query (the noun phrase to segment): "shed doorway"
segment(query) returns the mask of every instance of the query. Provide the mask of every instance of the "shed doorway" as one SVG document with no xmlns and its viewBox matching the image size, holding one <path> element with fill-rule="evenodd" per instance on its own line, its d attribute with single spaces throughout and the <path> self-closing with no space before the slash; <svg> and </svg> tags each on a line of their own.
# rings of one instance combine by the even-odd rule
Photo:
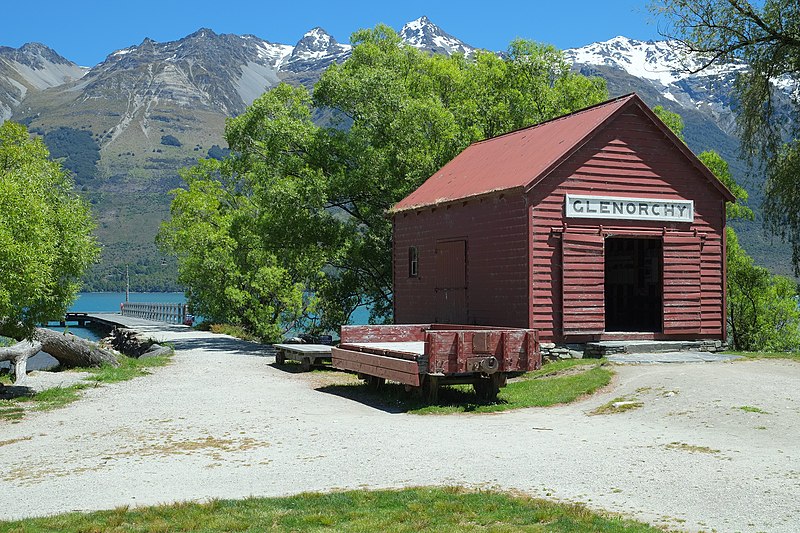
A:
<svg viewBox="0 0 800 533">
<path fill-rule="evenodd" d="M 607 332 L 662 332 L 662 298 L 663 246 L 660 238 L 634 238 L 610 237 L 605 240 L 605 307 Z"/>
</svg>

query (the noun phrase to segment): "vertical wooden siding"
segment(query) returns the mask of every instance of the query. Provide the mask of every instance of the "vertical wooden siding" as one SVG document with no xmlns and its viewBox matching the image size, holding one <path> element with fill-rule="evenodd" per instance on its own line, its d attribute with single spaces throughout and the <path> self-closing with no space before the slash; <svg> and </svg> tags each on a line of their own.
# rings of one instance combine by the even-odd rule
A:
<svg viewBox="0 0 800 533">
<path fill-rule="evenodd" d="M 706 237 L 699 252 L 702 266 L 700 273 L 700 316 L 699 333 L 693 334 L 705 338 L 724 338 L 723 259 L 724 204 L 720 199 L 720 194 L 660 131 L 636 109 L 630 108 L 599 132 L 569 159 L 533 187 L 528 194 L 532 223 L 530 271 L 531 280 L 530 327 L 539 331 L 541 342 L 560 342 L 573 339 L 563 328 L 575 320 L 566 317 L 562 297 L 562 236 L 570 232 L 600 232 L 604 235 L 660 236 L 675 232 Z M 566 193 L 655 198 L 693 199 L 695 203 L 695 219 L 693 224 L 685 223 L 596 219 L 564 219 L 564 201 Z M 687 333 L 674 333 L 663 332 L 663 338 L 676 338 Z"/>
<path fill-rule="evenodd" d="M 683 236 L 666 233 L 663 240 L 663 334 L 699 334 L 701 329 L 701 262 L 700 239 L 695 236 Z"/>
<path fill-rule="evenodd" d="M 596 233 L 586 234 L 567 232 L 563 236 L 562 254 L 563 274 L 563 295 L 562 299 L 563 317 L 563 329 L 565 334 L 591 334 L 602 333 L 605 328 L 604 267 L 604 237 Z"/>
<path fill-rule="evenodd" d="M 437 242 L 447 240 L 467 240 L 467 265 L 466 280 L 468 288 L 467 322 L 471 324 L 528 327 L 528 236 L 527 209 L 523 195 L 518 192 L 462 202 L 432 209 L 428 208 L 415 212 L 405 212 L 394 216 L 394 275 L 395 323 L 433 322 L 435 318 L 435 251 Z M 417 278 L 408 278 L 407 251 L 409 246 L 417 246 L 419 253 L 419 274 Z"/>
</svg>

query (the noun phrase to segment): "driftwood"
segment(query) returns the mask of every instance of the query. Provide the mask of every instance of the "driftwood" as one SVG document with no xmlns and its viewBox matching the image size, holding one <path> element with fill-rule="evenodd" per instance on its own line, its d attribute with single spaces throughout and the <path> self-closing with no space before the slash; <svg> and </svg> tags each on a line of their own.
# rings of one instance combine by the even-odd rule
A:
<svg viewBox="0 0 800 533">
<path fill-rule="evenodd" d="M 66 367 L 85 366 L 94 367 L 105 363 L 115 367 L 119 365 L 115 352 L 102 347 L 96 343 L 80 337 L 43 328 L 37 328 L 33 339 L 42 343 L 42 350 L 58 360 L 61 365 Z"/>
<path fill-rule="evenodd" d="M 73 335 L 42 328 L 37 328 L 34 333 L 33 340 L 24 340 L 10 347 L 0 348 L 0 361 L 11 361 L 16 385 L 24 382 L 26 376 L 27 360 L 40 351 L 44 351 L 59 361 L 60 365 L 66 367 L 82 366 L 87 367 L 99 366 L 105 363 L 114 366 L 119 366 L 115 352 L 102 347 L 96 343 Z"/>
<path fill-rule="evenodd" d="M 9 347 L 0 348 L 0 361 L 7 361 L 11 362 L 11 372 L 14 377 L 14 385 L 22 385 L 26 379 L 26 374 L 27 360 L 41 350 L 42 346 L 41 342 L 25 340 Z"/>
</svg>

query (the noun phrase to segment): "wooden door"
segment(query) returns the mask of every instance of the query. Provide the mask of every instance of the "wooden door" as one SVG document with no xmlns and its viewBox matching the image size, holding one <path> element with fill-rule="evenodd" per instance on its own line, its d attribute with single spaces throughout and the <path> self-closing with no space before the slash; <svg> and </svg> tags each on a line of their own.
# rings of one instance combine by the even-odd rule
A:
<svg viewBox="0 0 800 533">
<path fill-rule="evenodd" d="M 453 324 L 460 324 L 467 323 L 468 318 L 467 303 L 466 247 L 466 240 L 437 242 L 435 255 L 436 259 L 435 301 L 436 311 L 436 321 L 440 323 Z"/>
<path fill-rule="evenodd" d="M 699 334 L 701 329 L 701 269 L 700 265 L 701 245 L 699 237 L 693 236 L 678 236 L 666 234 L 663 240 L 663 333 L 668 334 Z"/>
<path fill-rule="evenodd" d="M 564 335 L 602 334 L 605 329 L 604 262 L 604 239 L 602 235 L 564 232 L 562 244 L 562 304 L 563 314 L 562 325 Z"/>
</svg>

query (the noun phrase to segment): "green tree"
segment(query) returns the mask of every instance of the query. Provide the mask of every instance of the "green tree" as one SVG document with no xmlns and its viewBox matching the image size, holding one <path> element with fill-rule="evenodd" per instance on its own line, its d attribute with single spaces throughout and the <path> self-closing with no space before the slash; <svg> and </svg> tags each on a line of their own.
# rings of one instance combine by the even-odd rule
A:
<svg viewBox="0 0 800 533">
<path fill-rule="evenodd" d="M 777 88 L 778 84 L 792 86 L 800 82 L 800 4 L 795 0 L 765 0 L 761 2 L 749 2 L 745 0 L 668 0 L 652 4 L 653 11 L 664 16 L 670 24 L 665 33 L 676 39 L 689 51 L 697 53 L 702 60 L 698 70 L 720 62 L 743 61 L 750 66 L 739 73 L 734 88 L 743 153 L 754 166 L 763 163 L 767 176 L 764 205 L 765 222 L 768 229 L 790 242 L 793 250 L 793 262 L 796 272 L 800 272 L 800 182 L 797 178 L 800 173 L 800 108 Z M 789 120 L 778 120 L 778 113 L 789 115 Z"/>
<path fill-rule="evenodd" d="M 72 180 L 58 163 L 50 160 L 48 151 L 40 139 L 31 139 L 24 126 L 6 121 L 0 127 L 0 273 L 0 329 L 4 335 L 16 338 L 31 337 L 37 324 L 61 317 L 74 299 L 79 288 L 79 279 L 85 270 L 97 257 L 98 247 L 92 235 L 94 226 L 88 206 L 74 193 Z"/>
<path fill-rule="evenodd" d="M 217 274 L 215 289 L 204 296 L 194 287 L 190 271 L 202 269 L 194 263 L 217 260 L 212 257 L 239 257 L 234 251 L 243 247 L 269 258 L 271 267 L 285 274 L 284 282 L 298 289 L 292 302 L 309 304 L 292 308 L 291 316 L 307 318 L 312 307 L 328 329 L 346 322 L 357 305 L 370 305 L 375 322 L 392 318 L 391 220 L 386 216 L 390 208 L 471 143 L 603 101 L 607 96 L 603 80 L 573 74 L 560 52 L 552 47 L 520 40 L 512 43 L 506 58 L 479 51 L 473 59 L 428 55 L 403 43 L 392 29 L 382 25 L 353 34 L 354 51 L 346 62 L 329 67 L 315 87 L 312 99 L 304 88 L 277 87 L 255 101 L 243 115 L 227 122 L 226 137 L 232 155 L 217 166 L 208 160 L 184 175 L 190 188 L 176 192 L 172 221 L 162 229 L 161 243 L 178 253 L 181 275 L 199 312 L 220 305 L 209 318 L 244 316 L 241 309 L 230 314 L 231 304 L 219 295 L 240 289 L 247 294 L 257 289 Z M 221 245 L 216 248 L 197 245 L 197 238 L 180 230 L 203 222 Z M 225 271 L 243 273 L 254 265 L 225 261 Z M 204 210 L 186 217 L 188 203 L 202 202 Z M 311 120 L 315 113 L 329 118 L 329 124 L 321 128 Z M 202 280 L 212 279 L 210 271 Z"/>
<path fill-rule="evenodd" d="M 736 235 L 732 228 L 727 228 L 728 304 L 728 323 L 731 334 L 732 347 L 737 350 L 752 351 L 784 351 L 797 350 L 800 345 L 800 313 L 797 302 L 797 287 L 793 280 L 783 276 L 773 275 L 765 268 L 755 265 L 753 260 L 740 246 Z"/>
</svg>

